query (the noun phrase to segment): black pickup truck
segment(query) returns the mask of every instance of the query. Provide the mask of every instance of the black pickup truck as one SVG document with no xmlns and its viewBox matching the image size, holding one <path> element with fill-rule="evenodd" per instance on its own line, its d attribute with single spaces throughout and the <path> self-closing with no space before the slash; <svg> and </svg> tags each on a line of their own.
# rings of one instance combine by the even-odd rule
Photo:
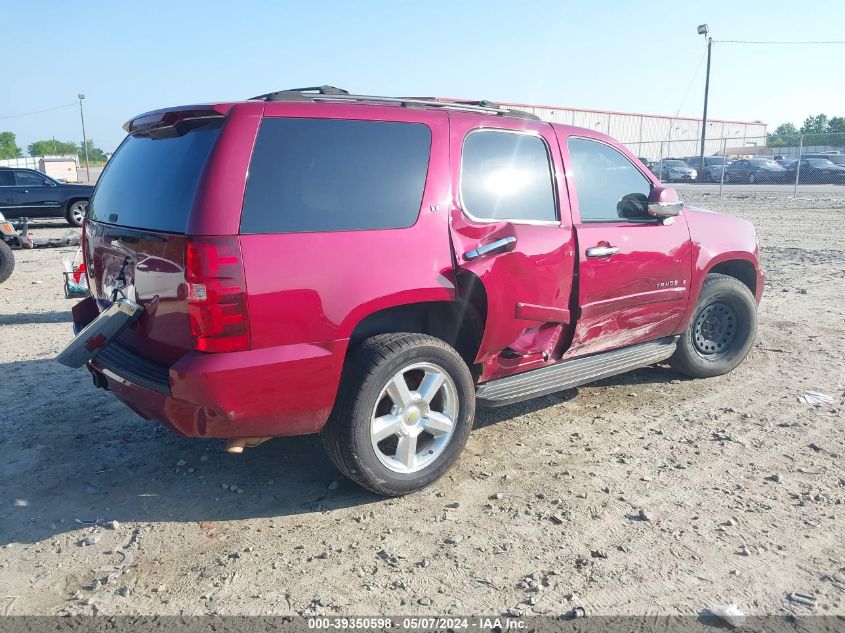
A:
<svg viewBox="0 0 845 633">
<path fill-rule="evenodd" d="M 87 210 L 88 202 L 93 191 L 93 185 L 68 184 L 57 181 L 38 171 L 22 168 L 0 167 L 0 212 L 7 218 L 31 217 L 35 218 L 56 217 L 63 218 L 73 226 L 80 226 Z"/>
</svg>

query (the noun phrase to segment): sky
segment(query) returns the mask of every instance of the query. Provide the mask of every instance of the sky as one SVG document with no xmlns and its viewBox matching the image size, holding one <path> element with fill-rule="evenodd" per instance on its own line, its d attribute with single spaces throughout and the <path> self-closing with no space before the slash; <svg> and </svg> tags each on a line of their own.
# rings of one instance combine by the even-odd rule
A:
<svg viewBox="0 0 845 633">
<path fill-rule="evenodd" d="M 285 88 L 330 84 L 361 94 L 446 96 L 656 114 L 701 116 L 705 77 L 705 39 L 696 33 L 697 24 L 708 23 L 714 39 L 709 112 L 711 118 L 764 121 L 771 129 L 787 121 L 799 126 L 808 114 L 845 115 L 845 46 L 761 46 L 722 43 L 717 40 L 844 40 L 845 2 L 810 0 L 673 2 L 604 0 L 587 2 L 507 0 L 304 2 L 232 0 L 115 2 L 103 0 L 65 2 L 0 0 L 0 22 L 4 36 L 4 60 L 17 60 L 0 85 L 0 131 L 13 131 L 21 148 L 38 139 L 82 140 L 77 94 L 83 92 L 87 136 L 105 151 L 112 151 L 125 135 L 120 125 L 137 113 L 172 105 L 241 99 Z M 29 113 L 64 106 L 51 112 Z"/>
</svg>

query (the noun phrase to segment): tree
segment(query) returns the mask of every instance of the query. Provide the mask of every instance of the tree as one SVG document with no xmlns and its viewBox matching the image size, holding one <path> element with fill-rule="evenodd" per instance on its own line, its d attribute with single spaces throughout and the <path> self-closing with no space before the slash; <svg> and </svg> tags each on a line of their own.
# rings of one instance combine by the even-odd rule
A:
<svg viewBox="0 0 845 633">
<path fill-rule="evenodd" d="M 88 151 L 88 158 L 90 162 L 105 162 L 106 158 L 105 152 L 101 149 L 94 146 L 94 142 L 92 139 L 88 139 L 86 143 Z M 80 155 L 84 160 L 85 154 L 84 148 L 80 151 Z"/>
<path fill-rule="evenodd" d="M 0 159 L 15 158 L 21 157 L 21 149 L 16 144 L 16 138 L 14 132 L 0 132 Z"/>
<path fill-rule="evenodd" d="M 61 155 L 66 154 L 79 154 L 79 147 L 73 142 L 63 142 L 53 139 L 49 140 L 44 140 L 36 141 L 27 146 L 27 150 L 30 156 Z"/>
<path fill-rule="evenodd" d="M 798 141 L 798 131 L 792 123 L 783 123 L 776 128 L 774 132 L 768 135 L 768 140 L 767 145 L 770 147 L 779 147 L 797 145 Z"/>
<path fill-rule="evenodd" d="M 845 117 L 837 116 L 833 117 L 828 121 L 827 132 L 833 134 L 841 134 L 845 133 Z"/>
<path fill-rule="evenodd" d="M 824 114 L 817 115 L 811 115 L 806 118 L 800 130 L 801 134 L 821 134 L 826 132 L 828 127 L 828 117 Z"/>
</svg>

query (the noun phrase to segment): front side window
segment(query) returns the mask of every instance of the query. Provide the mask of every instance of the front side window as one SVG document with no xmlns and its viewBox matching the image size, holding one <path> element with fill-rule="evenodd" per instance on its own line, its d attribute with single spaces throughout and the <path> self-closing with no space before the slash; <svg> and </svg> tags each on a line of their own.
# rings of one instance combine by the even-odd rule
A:
<svg viewBox="0 0 845 633">
<path fill-rule="evenodd" d="M 241 233 L 250 234 L 363 230 L 407 228 L 414 225 L 419 214 L 428 169 L 431 141 L 430 127 L 420 123 L 296 118 L 268 118 L 262 121 L 250 166 L 241 221 Z"/>
<path fill-rule="evenodd" d="M 539 221 L 555 222 L 557 218 L 552 172 L 548 150 L 545 141 L 537 135 L 490 130 L 472 132 L 465 138 L 463 146 L 461 180 L 461 195 L 465 212 L 475 218 L 489 220 Z"/>
<path fill-rule="evenodd" d="M 568 140 L 568 147 L 571 158 L 579 208 L 582 222 L 607 221 L 618 221 L 622 219 L 648 218 L 647 204 L 651 189 L 651 183 L 625 156 L 615 149 L 603 143 L 587 139 L 573 137 Z"/>
<path fill-rule="evenodd" d="M 45 178 L 29 171 L 16 171 L 16 182 L 18 186 L 44 186 L 45 182 Z"/>
</svg>

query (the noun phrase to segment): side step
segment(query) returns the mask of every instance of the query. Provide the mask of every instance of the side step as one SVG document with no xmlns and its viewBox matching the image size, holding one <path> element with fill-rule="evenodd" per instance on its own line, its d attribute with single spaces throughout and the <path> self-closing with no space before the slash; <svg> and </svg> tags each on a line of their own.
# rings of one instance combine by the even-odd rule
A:
<svg viewBox="0 0 845 633">
<path fill-rule="evenodd" d="M 478 388 L 476 395 L 478 403 L 483 406 L 494 407 L 502 406 L 586 384 L 604 378 L 649 365 L 669 358 L 675 352 L 677 337 L 667 337 L 657 340 L 567 361 L 481 384 Z"/>
</svg>

